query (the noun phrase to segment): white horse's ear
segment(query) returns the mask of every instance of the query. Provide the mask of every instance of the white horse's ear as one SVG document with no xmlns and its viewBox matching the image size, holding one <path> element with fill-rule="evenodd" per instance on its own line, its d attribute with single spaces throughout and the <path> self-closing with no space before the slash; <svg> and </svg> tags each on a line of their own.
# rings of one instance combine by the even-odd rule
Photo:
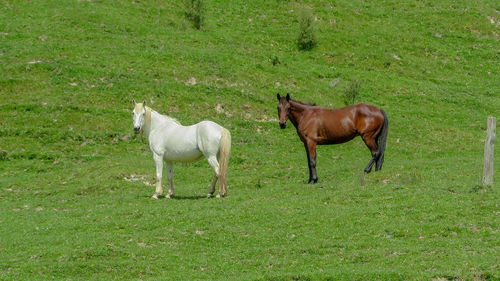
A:
<svg viewBox="0 0 500 281">
<path fill-rule="evenodd" d="M 146 106 L 146 101 L 144 99 L 143 104 L 143 106 Z"/>
<path fill-rule="evenodd" d="M 135 107 L 136 103 L 135 99 L 133 99 L 133 100 L 133 104 Z"/>
</svg>

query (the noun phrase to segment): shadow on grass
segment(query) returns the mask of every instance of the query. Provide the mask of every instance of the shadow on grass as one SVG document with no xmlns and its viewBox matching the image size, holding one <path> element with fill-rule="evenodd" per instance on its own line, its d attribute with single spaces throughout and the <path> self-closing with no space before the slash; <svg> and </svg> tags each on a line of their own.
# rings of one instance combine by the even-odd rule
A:
<svg viewBox="0 0 500 281">
<path fill-rule="evenodd" d="M 164 195 L 161 196 L 157 199 L 152 199 L 151 196 L 145 195 L 141 195 L 140 198 L 142 198 L 149 199 L 153 201 L 160 200 L 192 200 L 207 199 L 206 195 L 185 196 L 180 196 L 176 195 L 170 198 L 171 199 L 166 199 Z M 212 199 L 211 197 L 210 199 Z"/>
<path fill-rule="evenodd" d="M 200 195 L 198 196 L 174 196 L 170 199 L 175 200 L 196 200 L 203 199 L 208 200 L 206 196 Z M 211 197 L 210 199 L 212 199 Z"/>
</svg>

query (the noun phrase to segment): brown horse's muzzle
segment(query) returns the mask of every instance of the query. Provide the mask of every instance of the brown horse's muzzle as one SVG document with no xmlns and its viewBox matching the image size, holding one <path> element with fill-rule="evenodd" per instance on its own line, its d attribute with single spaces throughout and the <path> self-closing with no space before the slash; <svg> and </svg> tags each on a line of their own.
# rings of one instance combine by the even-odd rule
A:
<svg viewBox="0 0 500 281">
<path fill-rule="evenodd" d="M 281 129 L 285 129 L 286 127 L 286 122 L 281 123 L 280 121 L 280 127 Z"/>
</svg>

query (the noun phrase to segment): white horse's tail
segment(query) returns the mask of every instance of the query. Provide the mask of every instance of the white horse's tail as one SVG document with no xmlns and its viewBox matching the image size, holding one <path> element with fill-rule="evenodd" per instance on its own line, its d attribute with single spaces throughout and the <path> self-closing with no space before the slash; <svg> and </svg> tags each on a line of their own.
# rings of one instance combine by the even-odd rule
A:
<svg viewBox="0 0 500 281">
<path fill-rule="evenodd" d="M 220 196 L 226 196 L 228 188 L 227 181 L 227 174 L 229 158 L 231 147 L 231 136 L 230 132 L 226 129 L 222 127 L 222 134 L 220 143 L 219 154 L 219 178 L 218 176 L 219 184 L 219 192 Z"/>
</svg>

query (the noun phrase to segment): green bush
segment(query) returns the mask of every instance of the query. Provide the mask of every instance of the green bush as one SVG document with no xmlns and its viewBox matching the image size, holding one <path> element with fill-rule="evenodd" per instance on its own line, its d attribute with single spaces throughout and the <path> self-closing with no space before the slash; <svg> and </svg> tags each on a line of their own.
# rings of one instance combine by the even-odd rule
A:
<svg viewBox="0 0 500 281">
<path fill-rule="evenodd" d="M 314 17 L 309 9 L 302 9 L 299 14 L 299 33 L 297 41 L 300 50 L 309 50 L 313 48 L 317 45 L 316 32 L 316 28 L 314 22 Z"/>
<path fill-rule="evenodd" d="M 353 80 L 344 92 L 343 94 L 344 102 L 346 106 L 349 105 L 354 104 L 356 99 L 360 96 L 359 95 L 361 88 L 361 82 L 358 80 Z"/>
<path fill-rule="evenodd" d="M 185 15 L 187 19 L 191 22 L 196 29 L 201 29 L 203 24 L 204 16 L 204 1 L 202 0 L 184 0 L 185 10 Z"/>
<path fill-rule="evenodd" d="M 280 59 L 279 58 L 279 57 L 274 54 L 272 55 L 271 55 L 269 59 L 272 65 L 275 66 L 281 63 Z"/>
</svg>

